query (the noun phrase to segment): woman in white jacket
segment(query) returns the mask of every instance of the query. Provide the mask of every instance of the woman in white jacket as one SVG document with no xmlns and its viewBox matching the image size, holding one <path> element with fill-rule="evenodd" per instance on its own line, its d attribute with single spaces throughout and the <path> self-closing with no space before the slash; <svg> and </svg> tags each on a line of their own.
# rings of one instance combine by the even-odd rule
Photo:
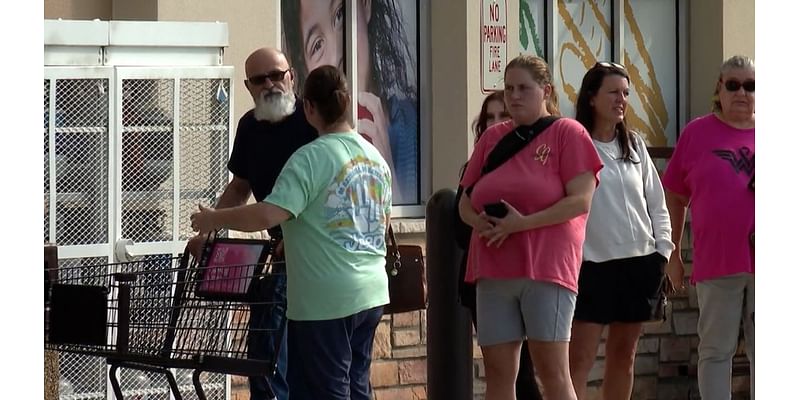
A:
<svg viewBox="0 0 800 400">
<path fill-rule="evenodd" d="M 570 367 L 573 383 L 579 399 L 585 399 L 588 376 L 595 360 L 600 339 L 606 326 L 609 330 L 605 346 L 605 368 L 602 389 L 604 399 L 629 399 L 632 391 L 635 353 L 643 322 L 650 320 L 651 305 L 658 297 L 665 266 L 674 247 L 671 241 L 671 228 L 663 190 L 657 171 L 640 136 L 626 128 L 625 120 L 630 79 L 624 67 L 615 63 L 600 62 L 584 75 L 576 106 L 576 118 L 590 133 L 605 167 L 600 172 L 600 184 L 594 195 L 587 224 L 579 282 L 579 287 L 570 346 Z"/>
</svg>

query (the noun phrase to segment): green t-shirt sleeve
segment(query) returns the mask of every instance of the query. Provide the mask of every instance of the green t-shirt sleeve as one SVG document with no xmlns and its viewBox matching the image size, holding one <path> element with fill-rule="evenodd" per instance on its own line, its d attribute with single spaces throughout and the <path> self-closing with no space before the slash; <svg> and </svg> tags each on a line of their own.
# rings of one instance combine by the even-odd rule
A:
<svg viewBox="0 0 800 400">
<path fill-rule="evenodd" d="M 289 159 L 278 177 L 271 193 L 263 201 L 282 208 L 291 213 L 294 218 L 298 217 L 320 193 L 318 172 L 321 169 L 319 163 L 311 162 L 314 158 L 310 147 L 304 147 L 295 152 Z"/>
</svg>

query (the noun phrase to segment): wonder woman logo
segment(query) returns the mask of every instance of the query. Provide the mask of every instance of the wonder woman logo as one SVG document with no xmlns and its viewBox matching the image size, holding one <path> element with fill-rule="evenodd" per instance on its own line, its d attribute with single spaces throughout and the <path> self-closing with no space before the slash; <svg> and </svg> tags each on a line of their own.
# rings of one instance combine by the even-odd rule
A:
<svg viewBox="0 0 800 400">
<path fill-rule="evenodd" d="M 753 174 L 755 162 L 755 156 L 748 147 L 740 147 L 737 151 L 729 150 L 713 150 L 712 153 L 724 160 L 728 161 L 737 174 L 743 171 L 749 176 Z"/>
</svg>

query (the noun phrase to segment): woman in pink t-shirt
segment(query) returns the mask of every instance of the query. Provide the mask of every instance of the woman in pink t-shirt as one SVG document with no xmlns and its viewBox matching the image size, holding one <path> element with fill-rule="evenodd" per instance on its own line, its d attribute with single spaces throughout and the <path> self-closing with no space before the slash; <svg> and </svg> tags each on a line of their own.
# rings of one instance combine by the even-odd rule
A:
<svg viewBox="0 0 800 400">
<path fill-rule="evenodd" d="M 472 124 L 476 143 L 489 126 L 511 119 L 506 108 L 502 90 L 490 93 L 483 101 L 480 112 Z M 523 343 L 520 353 L 520 360 L 519 369 L 516 381 L 516 394 L 518 399 L 535 400 L 541 400 L 542 396 L 535 380 L 535 372 L 529 356 L 528 345 Z M 465 250 L 464 256 L 461 261 L 459 295 L 460 303 L 469 309 L 472 319 L 473 327 L 477 327 L 476 292 L 476 286 L 474 282 L 468 282 L 464 281 L 468 251 L 469 238 L 458 240 L 459 246 Z"/>
<path fill-rule="evenodd" d="M 568 350 L 587 215 L 602 164 L 587 132 L 577 121 L 565 118 L 556 121 L 500 166 L 482 176 L 481 171 L 494 146 L 506 135 L 524 136 L 540 118 L 559 114 L 549 66 L 541 58 L 523 55 L 511 61 L 505 69 L 504 99 L 512 119 L 488 128 L 476 145 L 460 185 L 466 189 L 459 203 L 460 215 L 465 222 L 473 227 L 465 281 L 477 283 L 478 341 L 483 353 L 486 370 L 487 399 L 513 399 L 522 340 L 526 339 L 546 399 L 576 399 L 568 368 Z M 508 212 L 501 218 L 486 215 L 486 205 L 492 213 L 497 209 Z"/>
<path fill-rule="evenodd" d="M 672 223 L 672 240 L 676 247 L 666 269 L 676 286 L 683 286 L 684 268 L 681 253 L 681 243 L 687 206 L 690 204 L 693 252 L 691 283 L 695 284 L 699 309 L 698 381 L 701 397 L 705 399 L 730 399 L 732 359 L 737 349 L 740 324 L 743 319 L 747 356 L 750 362 L 750 398 L 754 398 L 755 355 L 754 350 L 754 249 L 753 245 L 755 196 L 753 187 L 755 160 L 755 66 L 752 59 L 742 56 L 733 56 L 722 64 L 714 95 L 712 113 L 692 121 L 684 128 L 662 179 L 666 192 L 667 205 Z"/>
</svg>

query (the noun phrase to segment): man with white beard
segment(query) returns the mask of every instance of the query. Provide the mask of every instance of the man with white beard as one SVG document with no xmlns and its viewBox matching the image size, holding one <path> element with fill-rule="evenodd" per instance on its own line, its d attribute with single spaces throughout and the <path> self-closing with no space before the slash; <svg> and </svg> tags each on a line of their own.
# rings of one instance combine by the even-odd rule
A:
<svg viewBox="0 0 800 400">
<path fill-rule="evenodd" d="M 261 48 L 254 51 L 245 61 L 245 84 L 256 106 L 240 118 L 228 167 L 233 176 L 214 208 L 232 207 L 246 204 L 251 194 L 259 202 L 271 193 L 273 186 L 285 163 L 297 149 L 315 139 L 318 135 L 315 129 L 307 122 L 301 100 L 294 94 L 294 73 L 283 53 L 274 48 Z M 279 263 L 273 267 L 275 282 L 273 293 L 267 293 L 266 305 L 252 306 L 250 318 L 251 330 L 248 339 L 249 357 L 256 359 L 271 359 L 278 339 L 282 338 L 275 374 L 271 377 L 249 377 L 251 400 L 271 400 L 270 386 L 278 400 L 285 400 L 289 397 L 286 373 L 287 358 L 285 309 L 286 305 L 286 285 L 285 264 Z M 207 233 L 201 232 L 191 240 L 188 246 L 193 254 L 200 255 Z M 273 329 L 278 325 L 281 336 L 277 338 L 269 332 L 253 332 L 253 328 Z M 269 230 L 270 238 L 282 240 L 280 225 Z M 279 302 L 277 307 L 268 303 Z M 274 308 L 279 312 L 271 312 Z"/>
</svg>

